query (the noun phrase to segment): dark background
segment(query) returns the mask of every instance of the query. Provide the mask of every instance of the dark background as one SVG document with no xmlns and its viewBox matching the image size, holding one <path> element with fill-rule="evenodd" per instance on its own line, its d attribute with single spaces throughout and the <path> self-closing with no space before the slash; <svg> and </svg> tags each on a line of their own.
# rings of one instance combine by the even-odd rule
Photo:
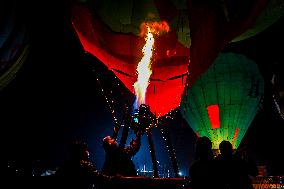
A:
<svg viewBox="0 0 284 189">
<path fill-rule="evenodd" d="M 64 1 L 59 2 L 47 1 L 27 1 L 14 3 L 17 7 L 22 19 L 30 29 L 31 49 L 26 61 L 14 80 L 0 92 L 0 109 L 1 141 L 7 161 L 13 160 L 28 165 L 38 160 L 48 169 L 54 169 L 66 156 L 66 144 L 76 138 L 85 140 L 90 147 L 91 159 L 100 170 L 104 157 L 104 153 L 101 147 L 101 141 L 104 136 L 111 135 L 114 124 L 111 112 L 106 102 L 105 97 L 113 100 L 115 110 L 119 110 L 124 102 L 135 99 L 121 84 L 110 71 L 109 71 L 95 58 L 83 52 L 82 48 L 71 26 L 69 14 L 69 4 Z M 283 18 L 260 34 L 244 41 L 228 45 L 224 51 L 238 52 L 246 55 L 258 64 L 265 81 L 265 94 L 261 108 L 247 132 L 240 147 L 246 147 L 248 152 L 256 161 L 258 165 L 267 165 L 269 174 L 274 175 L 284 174 L 283 151 L 284 147 L 284 122 L 277 113 L 272 100 L 271 79 L 274 72 L 284 73 L 283 66 L 283 35 L 284 31 L 282 27 L 284 20 Z M 187 170 L 193 159 L 194 153 L 194 144 L 196 137 L 191 129 L 178 112 L 174 119 L 169 122 L 171 133 L 179 164 L 182 172 L 187 176 Z M 154 137 L 158 159 L 163 167 L 170 165 L 165 146 L 158 129 L 154 129 Z M 138 169 L 144 164 L 151 169 L 151 164 L 147 141 L 143 137 L 143 144 L 139 153 L 135 156 L 134 160 Z M 98 85 L 97 76 L 100 80 L 102 85 Z M 101 93 L 101 87 L 105 89 L 105 93 Z M 114 95 L 110 95 L 108 91 L 113 91 Z"/>
</svg>

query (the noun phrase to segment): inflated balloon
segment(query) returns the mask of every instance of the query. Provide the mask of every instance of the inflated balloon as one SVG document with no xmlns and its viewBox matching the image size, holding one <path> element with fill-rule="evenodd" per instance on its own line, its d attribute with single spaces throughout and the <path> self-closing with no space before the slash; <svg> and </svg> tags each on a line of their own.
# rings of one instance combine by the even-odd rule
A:
<svg viewBox="0 0 284 189">
<path fill-rule="evenodd" d="M 256 64 L 251 60 L 242 55 L 231 53 L 221 53 L 210 67 L 184 94 L 182 100 L 180 109 L 184 118 L 188 123 L 191 128 L 195 131 L 198 136 L 206 136 L 210 138 L 213 144 L 213 149 L 218 149 L 219 143 L 223 140 L 227 140 L 231 142 L 234 148 L 238 147 L 253 119 L 256 114 L 264 92 L 264 82 Z"/>
<path fill-rule="evenodd" d="M 155 41 L 151 65 L 152 73 L 146 95 L 146 104 L 150 105 L 151 111 L 158 116 L 162 116 L 179 105 L 186 80 L 189 61 L 189 48 L 190 44 L 189 27 L 185 1 L 151 1 L 131 0 L 123 1 L 105 0 L 103 1 L 87 1 L 84 3 L 74 3 L 72 7 L 73 18 L 72 22 L 78 36 L 85 50 L 95 56 L 109 68 L 124 84 L 130 91 L 134 93 L 134 88 L 133 86 L 137 79 L 137 66 L 143 55 L 141 50 L 145 44 L 145 40 L 143 34 L 143 26 L 147 24 L 159 31 L 164 31 L 158 35 L 154 35 Z"/>
<path fill-rule="evenodd" d="M 241 41 L 242 40 L 252 37 L 263 31 L 274 23 L 281 18 L 284 14 L 284 1 L 282 0 L 270 0 L 267 5 L 257 18 L 254 24 L 244 33 L 234 39 L 233 42 Z"/>
<path fill-rule="evenodd" d="M 244 33 L 254 25 L 258 17 L 265 9 L 268 4 L 269 0 L 250 0 L 252 1 L 242 0 L 187 0 L 188 10 L 188 15 L 190 30 L 191 41 L 190 54 L 190 64 L 189 69 L 190 77 L 186 78 L 190 87 L 200 75 L 206 71 L 226 45 L 236 38 Z"/>
<path fill-rule="evenodd" d="M 29 47 L 27 39 L 28 39 L 28 32 L 25 26 L 20 20 L 19 16 L 13 6 L 8 4 L 0 5 L 1 16 L 0 17 L 0 91 L 4 87 L 13 79 L 25 60 L 27 56 Z"/>
</svg>

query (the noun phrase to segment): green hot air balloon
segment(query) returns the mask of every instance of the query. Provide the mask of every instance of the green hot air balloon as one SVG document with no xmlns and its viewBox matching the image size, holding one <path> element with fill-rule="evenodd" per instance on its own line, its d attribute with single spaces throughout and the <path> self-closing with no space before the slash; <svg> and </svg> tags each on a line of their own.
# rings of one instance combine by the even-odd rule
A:
<svg viewBox="0 0 284 189">
<path fill-rule="evenodd" d="M 213 149 L 217 149 L 222 140 L 226 140 L 230 141 L 235 149 L 238 147 L 253 119 L 256 114 L 264 92 L 264 82 L 262 77 L 255 62 L 242 55 L 231 53 L 221 53 L 208 70 L 184 93 L 180 107 L 183 117 L 198 136 L 206 136 L 210 138 L 213 144 Z"/>
</svg>

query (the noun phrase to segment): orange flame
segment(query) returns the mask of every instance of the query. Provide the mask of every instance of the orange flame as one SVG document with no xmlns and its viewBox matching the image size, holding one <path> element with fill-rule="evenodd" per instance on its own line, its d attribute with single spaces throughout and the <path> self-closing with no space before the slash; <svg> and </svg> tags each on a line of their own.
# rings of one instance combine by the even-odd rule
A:
<svg viewBox="0 0 284 189">
<path fill-rule="evenodd" d="M 149 84 L 149 80 L 152 73 L 151 68 L 151 60 L 153 52 L 154 40 L 153 34 L 151 33 L 150 28 L 148 28 L 148 32 L 145 39 L 146 40 L 146 44 L 144 46 L 142 51 L 144 56 L 143 57 L 139 63 L 137 67 L 137 71 L 138 75 L 137 81 L 134 84 L 135 91 L 136 95 L 136 104 L 138 108 L 141 104 L 145 104 L 145 97 L 147 88 Z"/>
<path fill-rule="evenodd" d="M 166 23 L 168 22 L 163 21 L 161 22 L 152 22 L 142 23 L 140 26 L 140 36 L 142 36 L 142 37 L 147 35 L 149 29 L 152 34 L 158 35 L 158 36 L 163 34 L 169 32 L 170 28 L 168 24 Z"/>
<path fill-rule="evenodd" d="M 167 23 L 165 22 L 151 22 L 147 23 L 142 23 L 140 29 L 141 27 L 141 31 L 140 36 L 145 36 L 145 40 L 146 42 L 142 50 L 143 54 L 143 56 L 137 67 L 137 73 L 138 75 L 137 80 L 134 84 L 134 86 L 136 97 L 136 110 L 141 104 L 145 104 L 146 100 L 145 99 L 147 87 L 148 87 L 151 74 L 152 74 L 151 65 L 151 61 L 154 49 L 154 43 L 155 39 L 153 34 L 160 35 L 164 33 L 169 31 L 169 27 Z"/>
</svg>

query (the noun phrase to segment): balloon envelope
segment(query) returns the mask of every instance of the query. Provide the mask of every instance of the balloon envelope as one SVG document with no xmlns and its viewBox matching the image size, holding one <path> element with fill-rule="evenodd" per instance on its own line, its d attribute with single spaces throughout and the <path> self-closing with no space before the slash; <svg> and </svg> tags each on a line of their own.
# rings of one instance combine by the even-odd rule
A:
<svg viewBox="0 0 284 189">
<path fill-rule="evenodd" d="M 251 60 L 242 55 L 230 53 L 221 53 L 210 67 L 184 94 L 180 107 L 183 117 L 198 136 L 206 136 L 210 138 L 213 144 L 213 149 L 217 149 L 222 140 L 227 140 L 231 142 L 234 148 L 238 147 L 247 130 L 258 110 L 259 105 L 264 92 L 264 82 L 256 64 Z"/>
<path fill-rule="evenodd" d="M 179 105 L 184 87 L 186 82 L 189 59 L 189 50 L 190 42 L 188 18 L 186 10 L 186 1 L 135 0 L 118 1 L 114 0 L 94 1 L 90 0 L 83 2 L 77 2 L 72 5 L 72 20 L 73 26 L 85 51 L 89 52 L 96 57 L 108 67 L 124 84 L 134 95 L 134 90 L 133 85 L 137 79 L 136 69 L 138 64 L 142 57 L 142 49 L 145 43 L 144 37 L 139 36 L 141 24 L 146 22 L 160 22 L 164 21 L 170 26 L 170 31 L 155 38 L 154 51 L 152 61 L 152 73 L 146 95 L 146 104 L 150 105 L 151 111 L 158 116 L 162 116 Z"/>
<path fill-rule="evenodd" d="M 267 5 L 257 18 L 254 24 L 245 32 L 239 36 L 232 40 L 232 42 L 237 42 L 254 36 L 263 31 L 274 23 L 281 18 L 284 14 L 284 1 L 282 0 L 270 0 Z"/>
</svg>

